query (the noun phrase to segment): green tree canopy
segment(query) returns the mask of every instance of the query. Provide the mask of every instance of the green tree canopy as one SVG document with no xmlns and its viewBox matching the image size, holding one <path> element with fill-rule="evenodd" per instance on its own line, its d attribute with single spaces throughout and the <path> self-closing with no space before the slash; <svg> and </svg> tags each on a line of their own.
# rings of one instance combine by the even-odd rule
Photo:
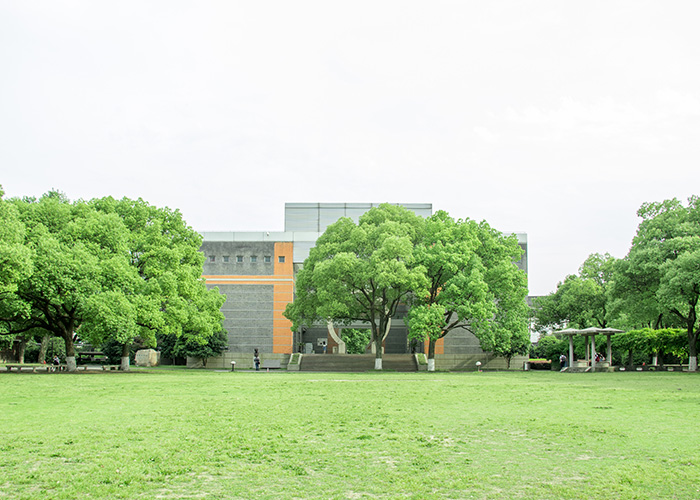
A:
<svg viewBox="0 0 700 500">
<path fill-rule="evenodd" d="M 62 193 L 52 192 L 38 199 L 11 200 L 25 229 L 24 244 L 34 258 L 32 273 L 20 281 L 12 298 L 0 304 L 7 332 L 20 333 L 39 328 L 65 340 L 68 369 L 75 369 L 74 341 L 77 335 L 98 345 L 110 339 L 122 345 L 126 355 L 122 357 L 123 368 L 128 369 L 128 348 L 137 336 L 146 345 L 155 345 L 155 332 L 187 336 L 204 345 L 213 333 L 220 330 L 223 316 L 219 309 L 224 299 L 217 290 L 207 291 L 201 276 L 203 257 L 198 251 L 202 238 L 185 224 L 179 212 L 153 207 L 142 201 L 104 199 L 70 202 Z"/>
<path fill-rule="evenodd" d="M 456 328 L 468 329 L 479 339 L 483 349 L 505 357 L 509 361 L 513 355 L 527 352 L 529 345 L 527 326 L 527 307 L 525 301 L 527 290 L 525 274 L 514 263 L 523 255 L 515 236 L 505 237 L 484 222 L 480 224 L 470 220 L 454 220 L 445 212 L 439 211 L 427 219 L 415 251 L 416 264 L 423 267 L 429 284 L 427 294 L 413 294 L 408 319 L 410 338 L 429 341 L 428 358 L 428 370 L 434 370 L 435 342 Z"/>
<path fill-rule="evenodd" d="M 594 253 L 589 256 L 580 267 L 578 275 L 570 275 L 557 285 L 557 291 L 543 297 L 539 297 L 534 300 L 534 313 L 537 329 L 541 331 L 550 328 L 559 328 L 565 325 L 570 327 L 585 328 L 592 326 L 603 328 L 608 327 L 615 317 L 611 309 L 610 289 L 612 285 L 616 259 L 609 254 L 602 254 Z"/>
<path fill-rule="evenodd" d="M 367 322 L 371 327 L 373 348 L 376 355 L 375 368 L 382 369 L 382 343 L 390 328 L 391 319 L 400 303 L 406 301 L 409 295 L 417 291 L 423 293 L 428 289 L 423 267 L 415 265 L 414 248 L 420 235 L 423 219 L 403 207 L 383 204 L 360 216 L 358 225 L 348 218 L 342 218 L 330 226 L 318 240 L 297 276 L 295 301 L 286 308 L 285 316 L 291 320 L 295 328 L 303 324 L 329 320 L 340 323 Z"/>
<path fill-rule="evenodd" d="M 676 199 L 644 204 L 637 213 L 642 219 L 629 252 L 619 270 L 617 280 L 620 284 L 615 294 L 621 302 L 621 309 L 644 324 L 653 324 L 657 326 L 682 326 L 687 334 L 690 371 L 697 371 L 697 343 L 700 326 L 698 322 L 698 303 L 700 299 L 700 197 L 692 196 L 686 206 Z"/>
<path fill-rule="evenodd" d="M 434 342 L 455 328 L 467 328 L 477 336 L 485 350 L 510 358 L 513 354 L 527 352 L 529 341 L 527 330 L 526 279 L 515 263 L 522 253 L 515 236 L 505 237 L 484 223 L 478 224 L 472 221 L 455 221 L 444 212 L 438 212 L 426 220 L 401 207 L 384 204 L 371 210 L 361 217 L 358 225 L 349 219 L 342 219 L 330 226 L 317 242 L 297 276 L 295 301 L 286 308 L 285 316 L 292 320 L 294 329 L 320 321 L 330 320 L 341 323 L 366 322 L 370 325 L 374 350 L 377 356 L 376 368 L 381 368 L 381 347 L 399 303 L 410 303 L 409 330 L 412 338 L 429 341 L 434 368 Z"/>
</svg>

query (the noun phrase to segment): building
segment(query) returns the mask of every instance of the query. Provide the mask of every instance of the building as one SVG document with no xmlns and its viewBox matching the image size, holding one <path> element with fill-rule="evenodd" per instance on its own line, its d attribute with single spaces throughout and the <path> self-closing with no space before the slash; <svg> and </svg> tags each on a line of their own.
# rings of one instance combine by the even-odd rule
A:
<svg viewBox="0 0 700 500">
<path fill-rule="evenodd" d="M 220 357 L 209 360 L 208 366 L 227 366 L 233 359 L 241 366 L 249 366 L 252 361 L 252 354 L 255 348 L 264 356 L 284 361 L 294 352 L 334 353 L 334 346 L 324 325 L 297 332 L 291 332 L 291 322 L 282 316 L 287 304 L 294 300 L 294 278 L 318 238 L 328 226 L 342 217 L 348 217 L 357 222 L 360 216 L 379 203 L 286 203 L 284 232 L 204 232 L 201 250 L 205 255 L 204 276 L 209 287 L 217 286 L 228 298 L 221 311 L 225 314 L 224 328 L 228 334 L 228 351 Z M 452 333 L 437 345 L 437 354 L 446 357 L 456 356 L 454 363 L 443 360 L 451 366 L 463 359 L 484 356 L 477 339 L 467 331 Z M 410 345 L 407 341 L 407 331 L 403 320 L 406 310 L 398 312 L 385 343 L 386 354 L 399 354 L 423 351 L 424 345 Z M 423 218 L 432 215 L 432 204 L 400 204 Z M 527 272 L 527 236 L 523 233 L 517 233 L 520 243 L 525 253 L 518 265 Z"/>
</svg>

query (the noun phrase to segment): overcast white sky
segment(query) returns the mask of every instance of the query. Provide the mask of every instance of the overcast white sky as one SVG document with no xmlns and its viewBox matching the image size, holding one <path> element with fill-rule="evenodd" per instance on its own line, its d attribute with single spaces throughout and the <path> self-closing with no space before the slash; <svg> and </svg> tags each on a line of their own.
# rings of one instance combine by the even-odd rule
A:
<svg viewBox="0 0 700 500">
<path fill-rule="evenodd" d="M 72 198 L 139 196 L 155 205 L 179 208 L 195 230 L 282 231 L 285 202 L 428 202 L 458 218 L 486 219 L 496 229 L 529 233 L 530 294 L 548 294 L 593 251 L 624 257 L 639 223 L 635 212 L 643 202 L 700 194 L 700 1 L 380 1 L 64 1 L 0 0 L 0 181 L 8 196 L 39 195 L 54 187 Z"/>
</svg>

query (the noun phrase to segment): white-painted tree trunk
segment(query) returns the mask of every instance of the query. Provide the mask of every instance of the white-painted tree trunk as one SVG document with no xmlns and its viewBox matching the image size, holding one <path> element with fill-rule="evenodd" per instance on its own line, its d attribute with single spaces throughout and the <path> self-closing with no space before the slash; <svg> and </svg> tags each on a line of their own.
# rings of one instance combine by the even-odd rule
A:
<svg viewBox="0 0 700 500">
<path fill-rule="evenodd" d="M 332 321 L 328 319 L 327 323 L 327 327 L 329 335 L 338 345 L 338 354 L 346 354 L 346 344 L 336 332 Z"/>
<path fill-rule="evenodd" d="M 121 357 L 121 361 L 120 368 L 121 371 L 130 371 L 130 360 L 129 356 L 125 356 L 127 357 Z"/>
<path fill-rule="evenodd" d="M 382 370 L 382 358 L 375 358 L 375 370 Z"/>
<path fill-rule="evenodd" d="M 435 371 L 435 360 L 433 357 L 432 359 L 428 359 L 427 370 L 428 371 L 432 372 Z"/>
<path fill-rule="evenodd" d="M 382 337 L 381 347 L 383 355 L 385 352 L 384 342 L 388 335 L 391 327 L 391 318 L 389 318 L 387 322 L 387 325 L 384 333 Z"/>
<path fill-rule="evenodd" d="M 693 356 L 689 357 L 689 371 L 693 372 L 697 371 L 698 367 L 698 365 L 697 356 Z"/>
<path fill-rule="evenodd" d="M 77 371 L 77 365 L 75 356 L 67 356 L 66 359 L 67 371 L 72 372 Z"/>
</svg>

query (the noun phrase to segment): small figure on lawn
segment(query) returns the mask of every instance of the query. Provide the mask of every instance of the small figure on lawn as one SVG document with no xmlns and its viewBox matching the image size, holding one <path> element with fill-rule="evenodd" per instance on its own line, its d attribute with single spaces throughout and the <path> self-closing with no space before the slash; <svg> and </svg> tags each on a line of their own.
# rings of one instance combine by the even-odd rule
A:
<svg viewBox="0 0 700 500">
<path fill-rule="evenodd" d="M 258 371 L 259 371 L 260 363 L 259 353 L 257 347 L 254 351 L 254 362 L 255 370 Z"/>
<path fill-rule="evenodd" d="M 559 358 L 561 370 L 565 369 L 567 366 L 567 358 L 563 353 Z"/>
</svg>

